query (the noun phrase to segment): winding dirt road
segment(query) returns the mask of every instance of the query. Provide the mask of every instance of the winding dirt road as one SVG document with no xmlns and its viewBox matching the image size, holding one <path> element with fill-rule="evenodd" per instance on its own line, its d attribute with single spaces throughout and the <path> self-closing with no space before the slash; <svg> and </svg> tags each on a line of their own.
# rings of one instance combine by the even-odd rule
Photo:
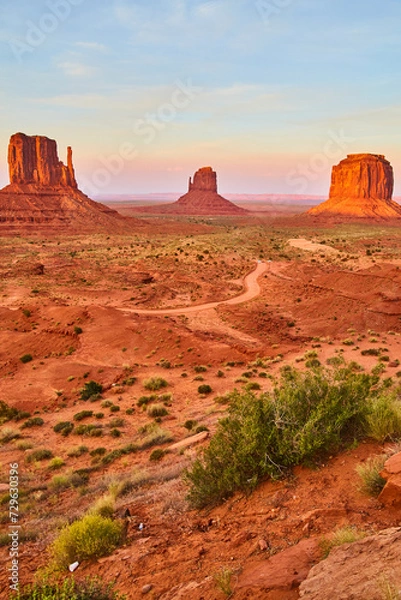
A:
<svg viewBox="0 0 401 600">
<path fill-rule="evenodd" d="M 251 300 L 257 297 L 260 293 L 260 287 L 257 280 L 268 268 L 268 264 L 262 262 L 258 262 L 255 270 L 248 274 L 244 279 L 245 291 L 240 295 L 227 300 L 185 307 L 170 309 L 133 309 L 123 308 L 124 312 L 127 312 L 146 315 L 166 315 L 170 314 L 181 315 L 209 310 L 221 305 L 234 305 L 243 303 Z"/>
</svg>

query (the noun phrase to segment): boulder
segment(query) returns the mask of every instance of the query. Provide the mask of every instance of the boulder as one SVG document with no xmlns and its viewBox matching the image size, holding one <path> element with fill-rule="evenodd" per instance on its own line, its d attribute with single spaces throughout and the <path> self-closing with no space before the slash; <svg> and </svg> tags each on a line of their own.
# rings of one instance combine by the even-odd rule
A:
<svg viewBox="0 0 401 600">
<path fill-rule="evenodd" d="M 300 598 L 307 600 L 353 600 L 358 599 L 383 600 L 383 598 L 398 597 L 401 586 L 401 571 L 399 567 L 401 548 L 401 528 L 392 528 L 350 544 L 345 544 L 332 550 L 327 558 L 319 563 L 311 569 L 306 579 L 300 585 Z M 390 596 L 389 592 L 395 594 Z"/>
</svg>

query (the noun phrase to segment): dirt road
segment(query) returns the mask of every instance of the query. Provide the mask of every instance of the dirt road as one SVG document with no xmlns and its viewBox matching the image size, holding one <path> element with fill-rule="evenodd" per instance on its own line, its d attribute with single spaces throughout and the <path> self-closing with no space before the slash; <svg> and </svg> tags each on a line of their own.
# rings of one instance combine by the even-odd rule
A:
<svg viewBox="0 0 401 600">
<path fill-rule="evenodd" d="M 122 309 L 126 312 L 148 315 L 163 315 L 174 314 L 179 315 L 204 311 L 214 308 L 221 305 L 234 305 L 243 303 L 253 299 L 260 294 L 260 287 L 257 280 L 268 268 L 268 264 L 263 262 L 258 262 L 255 270 L 248 274 L 244 279 L 245 291 L 241 294 L 228 300 L 186 307 L 170 309 Z"/>
</svg>

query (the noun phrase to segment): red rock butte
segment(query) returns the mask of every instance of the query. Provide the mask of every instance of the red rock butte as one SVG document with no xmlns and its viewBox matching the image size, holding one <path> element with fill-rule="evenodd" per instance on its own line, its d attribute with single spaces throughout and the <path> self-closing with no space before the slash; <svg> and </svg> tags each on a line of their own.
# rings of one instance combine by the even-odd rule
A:
<svg viewBox="0 0 401 600">
<path fill-rule="evenodd" d="M 163 214 L 174 214 L 194 216 L 226 216 L 247 215 L 248 211 L 236 205 L 218 194 L 217 187 L 217 173 L 210 167 L 203 167 L 196 172 L 193 178 L 189 178 L 188 192 L 173 203 L 149 207 L 140 207 L 137 211 L 144 212 L 149 212 Z"/>
<path fill-rule="evenodd" d="M 59 160 L 56 141 L 43 136 L 29 136 L 22 133 L 17 133 L 11 136 L 8 151 L 8 157 L 10 184 L 0 191 L 0 227 L 8 229 L 42 227 L 73 227 L 85 231 L 98 229 L 113 230 L 126 230 L 129 221 L 110 208 L 93 201 L 78 189 L 73 164 L 71 146 L 67 150 L 67 166 Z"/>
<path fill-rule="evenodd" d="M 306 214 L 323 217 L 328 216 L 336 216 L 348 219 L 358 218 L 369 219 L 388 219 L 401 218 L 401 206 L 392 200 L 394 185 L 394 178 L 392 166 L 383 155 L 364 153 L 366 154 L 351 154 L 337 165 L 333 167 L 329 199 L 321 204 L 309 210 Z"/>
</svg>

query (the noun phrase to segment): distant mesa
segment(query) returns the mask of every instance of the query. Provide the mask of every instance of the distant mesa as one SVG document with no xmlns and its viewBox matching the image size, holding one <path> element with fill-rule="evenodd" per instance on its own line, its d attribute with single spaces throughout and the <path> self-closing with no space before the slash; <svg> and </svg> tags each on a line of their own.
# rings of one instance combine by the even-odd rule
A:
<svg viewBox="0 0 401 600">
<path fill-rule="evenodd" d="M 382 154 L 351 154 L 337 165 L 333 167 L 329 199 L 321 204 L 309 210 L 306 214 L 317 216 L 336 216 L 348 219 L 358 218 L 369 219 L 388 219 L 401 218 L 401 206 L 392 200 L 394 185 L 394 176 L 392 167 Z"/>
<path fill-rule="evenodd" d="M 115 211 L 99 203 L 93 201 L 78 189 L 72 158 L 72 148 L 67 148 L 67 166 L 59 160 L 56 141 L 43 136 L 29 136 L 22 133 L 17 133 L 11 136 L 8 151 L 8 157 L 10 184 L 0 191 L 0 225 L 14 228 L 18 226 L 29 227 L 46 224 L 56 227 L 65 227 L 74 226 L 81 230 L 104 229 L 126 229 L 127 221 Z"/>
<path fill-rule="evenodd" d="M 173 203 L 160 205 L 151 207 L 138 207 L 137 211 L 144 212 L 151 212 L 161 214 L 177 214 L 193 216 L 244 215 L 248 214 L 248 211 L 236 205 L 218 194 L 217 189 L 217 173 L 210 167 L 203 167 L 196 172 L 193 178 L 189 178 L 188 192 Z"/>
</svg>

